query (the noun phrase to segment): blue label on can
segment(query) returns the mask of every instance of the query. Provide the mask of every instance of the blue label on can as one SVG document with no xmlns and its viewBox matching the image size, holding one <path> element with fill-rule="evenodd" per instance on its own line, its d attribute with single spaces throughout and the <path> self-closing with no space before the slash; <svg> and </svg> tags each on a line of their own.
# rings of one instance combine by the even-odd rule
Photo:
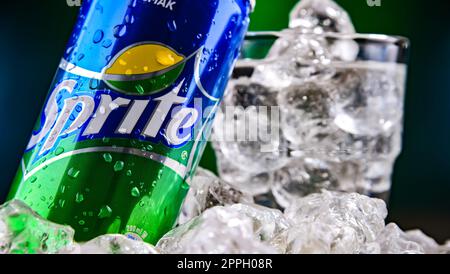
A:
<svg viewBox="0 0 450 274">
<path fill-rule="evenodd" d="M 54 152 L 63 139 L 73 138 L 74 142 L 107 138 L 116 139 L 137 139 L 163 145 L 169 149 L 182 147 L 190 142 L 191 160 L 198 149 L 198 143 L 205 140 L 214 114 L 222 96 L 248 25 L 249 4 L 247 0 L 237 1 L 233 0 L 213 1 L 200 0 L 154 1 L 137 0 L 129 1 L 108 1 L 97 0 L 84 2 L 77 26 L 59 68 L 54 85 L 45 105 L 39 124 L 30 141 L 27 150 L 34 150 L 33 163 Z M 189 169 L 193 163 L 188 163 Z"/>
</svg>

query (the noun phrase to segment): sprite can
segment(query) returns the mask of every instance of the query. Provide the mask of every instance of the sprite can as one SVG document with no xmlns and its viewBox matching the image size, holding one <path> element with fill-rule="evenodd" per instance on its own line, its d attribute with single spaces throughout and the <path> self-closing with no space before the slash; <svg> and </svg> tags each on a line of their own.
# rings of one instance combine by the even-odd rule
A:
<svg viewBox="0 0 450 274">
<path fill-rule="evenodd" d="M 213 118 L 236 60 L 248 26 L 252 4 L 250 0 L 118 0 L 84 0 L 76 25 L 58 69 L 42 112 L 35 127 L 7 199 L 20 199 L 42 216 L 54 222 L 73 226 L 76 241 L 85 241 L 102 234 L 121 233 L 133 239 L 154 243 L 174 226 L 189 186 L 189 181 L 199 161 L 207 140 Z"/>
</svg>

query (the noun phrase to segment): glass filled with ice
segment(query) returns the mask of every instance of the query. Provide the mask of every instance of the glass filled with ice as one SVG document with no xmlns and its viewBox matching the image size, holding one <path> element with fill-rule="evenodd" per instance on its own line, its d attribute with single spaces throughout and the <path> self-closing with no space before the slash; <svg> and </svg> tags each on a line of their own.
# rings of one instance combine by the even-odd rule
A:
<svg viewBox="0 0 450 274">
<path fill-rule="evenodd" d="M 391 178 L 395 161 L 401 151 L 402 128 L 407 64 L 408 39 L 400 37 L 356 33 L 347 13 L 333 2 L 304 0 L 292 11 L 290 28 L 280 32 L 249 33 L 241 57 L 237 64 L 214 129 L 214 145 L 218 160 L 219 173 L 223 179 L 266 201 L 275 200 L 280 208 L 285 208 L 298 198 L 324 189 L 348 192 L 356 192 L 371 196 L 387 199 L 391 186 Z M 264 132 L 270 134 L 259 134 L 262 127 Z"/>
</svg>

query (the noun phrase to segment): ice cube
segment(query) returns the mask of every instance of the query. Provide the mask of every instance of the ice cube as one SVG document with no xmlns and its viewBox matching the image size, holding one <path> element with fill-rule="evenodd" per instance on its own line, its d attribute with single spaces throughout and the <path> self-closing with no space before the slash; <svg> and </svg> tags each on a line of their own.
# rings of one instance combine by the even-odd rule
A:
<svg viewBox="0 0 450 274">
<path fill-rule="evenodd" d="M 424 248 L 417 242 L 408 237 L 396 224 L 390 222 L 385 228 L 380 235 L 377 240 L 381 247 L 381 252 L 384 254 L 424 254 L 425 252 Z"/>
<path fill-rule="evenodd" d="M 331 254 L 331 245 L 329 244 L 333 242 L 333 236 L 329 226 L 325 224 L 321 223 L 306 223 L 299 226 L 297 226 L 289 230 L 287 239 L 288 243 L 288 248 L 286 251 L 287 254 Z"/>
<path fill-rule="evenodd" d="M 348 13 L 333 1 L 329 0 L 302 0 L 293 9 L 290 16 L 290 29 L 282 31 L 269 52 L 267 58 L 272 61 L 256 68 L 255 73 L 255 80 L 262 81 L 266 79 L 273 84 L 286 87 L 299 80 L 304 79 L 314 79 L 321 80 L 326 79 L 333 75 L 333 71 L 328 65 L 333 61 L 343 61 L 348 62 L 355 61 L 359 52 L 359 46 L 351 36 L 338 36 L 337 33 L 344 34 L 352 34 L 356 32 Z"/>
<path fill-rule="evenodd" d="M 395 131 L 375 136 L 359 136 L 339 131 L 334 134 L 322 137 L 324 138 L 312 149 L 319 151 L 324 150 L 328 152 L 328 155 L 322 152 L 323 158 L 333 161 L 354 161 L 359 163 L 363 163 L 368 160 L 373 161 L 395 160 L 401 150 L 401 125 L 396 125 Z"/>
<path fill-rule="evenodd" d="M 299 224 L 288 231 L 288 245 L 287 254 L 351 254 L 358 253 L 360 246 L 360 241 L 358 241 L 358 236 L 356 230 L 348 226 L 339 227 L 338 230 L 335 226 L 322 222 L 308 222 Z"/>
<path fill-rule="evenodd" d="M 56 253 L 59 250 L 73 243 L 74 230 L 68 226 L 57 225 L 42 218 L 33 211 L 24 203 L 18 200 L 14 200 L 0 207 L 0 253 L 31 254 Z"/>
<path fill-rule="evenodd" d="M 381 247 L 381 252 L 384 254 L 445 254 L 449 252 L 448 244 L 443 246 L 439 246 L 437 242 L 433 239 L 426 235 L 420 230 L 413 230 L 404 232 L 394 223 L 388 224 L 380 235 L 377 241 Z"/>
<path fill-rule="evenodd" d="M 369 195 L 380 195 L 387 194 L 391 188 L 391 178 L 393 171 L 394 161 L 394 160 L 373 161 L 369 161 L 361 165 L 363 169 L 363 180 L 361 180 L 357 187 L 357 191 L 364 194 Z"/>
<path fill-rule="evenodd" d="M 370 196 L 385 198 L 383 195 L 387 194 L 391 186 L 391 178 L 393 161 L 387 160 L 377 162 L 368 160 L 365 162 L 365 158 L 361 158 L 361 162 L 353 161 L 324 161 L 320 159 L 328 159 L 325 157 L 311 158 L 306 157 L 294 160 L 287 166 L 274 173 L 274 178 L 271 189 L 277 203 L 284 208 L 289 207 L 290 204 L 297 199 L 312 193 L 318 193 L 322 190 L 330 190 L 348 192 L 356 192 Z"/>
<path fill-rule="evenodd" d="M 407 237 L 410 241 L 413 241 L 421 245 L 424 250 L 426 254 L 435 254 L 440 253 L 440 248 L 437 242 L 436 241 L 425 234 L 420 230 L 409 230 L 411 231 L 406 231 L 405 233 Z"/>
<path fill-rule="evenodd" d="M 329 166 L 325 163 L 319 160 L 306 158 L 301 161 L 294 161 L 289 165 L 280 170 L 275 173 L 274 182 L 272 186 L 272 192 L 278 204 L 285 208 L 299 198 L 306 196 L 313 193 L 319 193 L 323 190 L 333 190 L 338 189 L 338 180 L 331 174 Z"/>
<path fill-rule="evenodd" d="M 201 215 L 193 219 L 187 223 L 176 228 L 167 234 L 158 242 L 157 247 L 166 253 L 187 254 L 257 254 L 279 253 L 279 251 L 269 243 L 273 242 L 277 243 L 276 237 L 278 232 L 283 231 L 277 227 L 284 223 L 275 218 L 279 217 L 283 219 L 282 214 L 271 214 L 265 215 L 264 212 L 271 209 L 257 208 L 253 211 L 250 206 L 242 205 L 232 205 L 234 206 L 216 207 L 207 210 Z"/>
<path fill-rule="evenodd" d="M 323 143 L 329 142 L 336 139 L 337 149 L 335 154 L 327 155 L 323 155 L 320 159 L 327 159 L 333 163 L 333 172 L 339 179 L 341 186 L 346 184 L 347 188 L 339 188 L 342 190 L 361 193 L 366 195 L 381 194 L 389 191 L 391 184 L 391 177 L 395 161 L 401 150 L 401 125 L 397 124 L 392 132 L 387 133 L 376 136 L 356 136 L 351 134 L 341 133 L 340 139 L 333 136 L 328 140 L 324 138 Z M 350 168 L 349 172 L 341 169 L 343 168 Z"/>
<path fill-rule="evenodd" d="M 245 166 L 238 167 L 230 162 L 223 154 L 220 147 L 216 144 L 214 144 L 215 149 L 220 178 L 222 179 L 231 185 L 236 187 L 249 194 L 254 195 L 258 195 L 266 193 L 270 190 L 270 186 L 273 180 L 273 173 L 265 173 L 257 174 L 249 173 L 248 170 L 245 170 Z"/>
<path fill-rule="evenodd" d="M 253 199 L 251 195 L 245 193 L 221 180 L 211 172 L 201 168 L 198 168 L 195 176 L 190 184 L 190 189 L 183 206 L 181 214 L 179 218 L 179 225 L 187 222 L 193 218 L 199 215 L 207 209 L 216 206 L 232 205 L 238 203 L 253 203 Z"/>
<path fill-rule="evenodd" d="M 279 91 L 263 85 L 248 78 L 243 77 L 235 80 L 232 80 L 230 84 L 227 88 L 227 93 L 224 98 L 224 106 L 239 106 L 245 108 L 252 106 L 276 106 L 277 100 L 277 95 Z"/>
<path fill-rule="evenodd" d="M 387 215 L 386 205 L 382 200 L 370 198 L 365 196 L 354 193 L 349 194 L 334 192 L 324 191 L 319 194 L 313 194 L 297 200 L 285 211 L 285 216 L 290 220 L 294 222 L 294 228 L 290 230 L 288 238 L 291 240 L 287 246 L 292 246 L 291 253 L 303 252 L 308 249 L 310 252 L 339 253 L 360 253 L 360 250 L 364 250 L 366 244 L 375 241 L 383 230 L 385 225 L 384 220 Z"/>
<path fill-rule="evenodd" d="M 295 84 L 301 85 L 304 81 L 309 80 L 321 81 L 329 79 L 334 76 L 334 68 L 329 65 L 334 58 L 331 45 L 324 37 L 318 36 L 306 35 L 301 33 L 296 29 L 288 29 L 280 32 L 280 38 L 274 44 L 268 53 L 267 60 L 255 67 L 255 70 L 252 76 L 252 80 L 256 82 L 261 83 L 274 89 L 283 89 Z"/>
<path fill-rule="evenodd" d="M 272 106 L 277 106 L 276 97 L 278 93 L 264 86 L 255 84 L 247 79 L 240 79 L 238 83 L 232 82 L 222 105 L 223 113 L 217 115 L 214 127 L 213 137 L 226 160 L 238 168 L 244 169 L 249 173 L 258 174 L 272 171 L 281 167 L 288 162 L 286 145 L 285 144 L 286 140 L 282 138 L 279 133 L 279 122 L 277 118 L 277 109 L 271 109 Z"/>
<path fill-rule="evenodd" d="M 294 28 L 300 28 L 305 32 L 311 32 L 319 34 L 328 32 L 343 33 L 354 33 L 355 29 L 349 16 L 346 11 L 332 0 L 301 0 L 294 8 L 291 13 L 289 27 Z"/>
<path fill-rule="evenodd" d="M 348 132 L 355 135 L 374 136 L 391 131 L 401 121 L 403 109 L 403 94 L 404 96 L 403 83 L 405 67 L 396 65 L 378 65 L 360 64 L 359 66 L 356 64 L 349 68 L 338 69 L 339 74 L 334 79 L 334 85 L 338 91 L 333 99 L 335 103 L 333 106 L 334 116 L 334 123 L 344 131 Z"/>
<path fill-rule="evenodd" d="M 381 246 L 376 242 L 370 242 L 372 243 L 368 243 L 359 248 L 359 254 L 381 254 Z"/>
<path fill-rule="evenodd" d="M 278 103 L 281 107 L 282 113 L 281 118 L 282 122 L 281 127 L 284 135 L 289 142 L 293 145 L 307 147 L 312 144 L 318 143 L 318 140 L 322 139 L 324 135 L 329 135 L 333 133 L 334 128 L 329 126 L 332 121 L 330 117 L 330 109 L 332 105 L 330 94 L 332 92 L 319 84 L 319 82 L 306 82 L 300 85 L 294 85 L 286 89 L 285 91 L 278 94 Z"/>
<path fill-rule="evenodd" d="M 89 241 L 85 243 L 80 244 L 76 244 L 63 250 L 59 251 L 59 254 L 158 254 L 161 252 L 151 245 L 140 241 L 133 240 L 121 235 L 109 234 L 111 235 L 103 235 Z"/>
<path fill-rule="evenodd" d="M 336 179 L 338 183 L 334 185 L 334 189 L 339 191 L 348 192 L 346 193 L 358 192 L 360 185 L 363 180 L 363 173 L 361 168 L 361 164 L 357 161 L 328 161 L 327 164 L 330 169 L 330 173 Z"/>
<path fill-rule="evenodd" d="M 274 209 L 270 209 L 266 207 L 256 205 L 246 204 L 237 204 L 233 206 L 233 210 L 235 210 L 244 215 L 252 219 L 253 223 L 254 235 L 263 242 L 266 242 L 277 249 L 280 252 L 284 253 L 287 247 L 286 234 L 288 229 L 292 224 L 284 217 L 283 213 L 279 210 Z"/>
<path fill-rule="evenodd" d="M 218 144 L 225 158 L 233 165 L 239 167 L 249 173 L 256 174 L 271 172 L 276 170 L 286 165 L 289 161 L 287 154 L 287 149 L 279 148 L 277 150 L 265 151 L 264 147 L 265 145 L 256 141 L 238 141 L 234 142 L 221 142 Z"/>
</svg>

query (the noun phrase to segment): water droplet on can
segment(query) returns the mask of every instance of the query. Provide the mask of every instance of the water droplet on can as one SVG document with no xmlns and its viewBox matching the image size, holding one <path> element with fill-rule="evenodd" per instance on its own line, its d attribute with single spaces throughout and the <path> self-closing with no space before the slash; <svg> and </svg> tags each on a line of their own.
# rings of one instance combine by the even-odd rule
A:
<svg viewBox="0 0 450 274">
<path fill-rule="evenodd" d="M 175 58 L 171 52 L 165 50 L 161 50 L 156 53 L 156 61 L 160 64 L 165 66 L 169 66 L 174 65 L 176 61 Z"/>
<path fill-rule="evenodd" d="M 69 169 L 67 175 L 71 178 L 75 179 L 79 176 L 80 172 L 81 171 L 77 169 L 72 167 L 72 168 Z"/>
<path fill-rule="evenodd" d="M 103 13 L 103 6 L 99 3 L 97 3 L 95 7 L 95 9 L 99 11 L 101 13 Z"/>
<path fill-rule="evenodd" d="M 125 25 L 121 24 L 123 25 L 118 25 L 114 27 L 114 35 L 116 38 L 120 38 L 124 36 L 126 34 L 127 30 L 127 29 L 126 25 Z"/>
<path fill-rule="evenodd" d="M 182 183 L 182 185 L 181 186 L 183 190 L 189 190 L 190 188 L 190 186 L 186 183 Z"/>
<path fill-rule="evenodd" d="M 89 85 L 90 89 L 97 89 L 100 83 L 100 81 L 96 79 L 91 79 Z"/>
<path fill-rule="evenodd" d="M 76 203 L 80 203 L 84 201 L 84 195 L 81 193 L 77 193 L 75 199 Z"/>
<path fill-rule="evenodd" d="M 58 202 L 59 206 L 62 208 L 64 208 L 65 204 L 65 200 L 60 199 Z"/>
<path fill-rule="evenodd" d="M 176 31 L 177 30 L 177 26 L 175 20 L 170 20 L 172 21 L 168 21 L 167 24 L 168 29 L 172 32 Z"/>
<path fill-rule="evenodd" d="M 58 147 L 55 151 L 55 155 L 58 156 L 62 154 L 63 152 L 64 154 L 64 148 L 62 147 Z"/>
<path fill-rule="evenodd" d="M 135 19 L 133 15 L 129 14 L 125 16 L 125 22 L 129 24 L 133 24 L 135 21 Z"/>
<path fill-rule="evenodd" d="M 145 92 L 144 87 L 143 89 L 142 85 L 138 84 L 135 86 L 138 93 L 140 94 L 144 94 Z"/>
<path fill-rule="evenodd" d="M 113 42 L 109 39 L 107 39 L 103 41 L 102 45 L 104 48 L 108 48 L 111 47 L 112 43 Z"/>
<path fill-rule="evenodd" d="M 106 205 L 102 207 L 99 212 L 98 217 L 101 219 L 110 217 L 112 214 L 112 209 L 107 205 Z"/>
<path fill-rule="evenodd" d="M 66 50 L 66 54 L 69 55 L 72 53 L 75 47 L 76 46 L 72 46 L 70 47 Z"/>
<path fill-rule="evenodd" d="M 136 197 L 136 198 L 140 197 L 140 192 L 138 188 L 137 187 L 133 187 L 135 188 L 132 188 L 131 192 L 131 196 Z"/>
<path fill-rule="evenodd" d="M 110 163 L 112 162 L 112 158 L 111 154 L 107 153 L 106 153 L 102 155 L 104 156 L 103 157 L 105 161 L 105 162 Z"/>
<path fill-rule="evenodd" d="M 117 161 L 114 165 L 114 170 L 115 172 L 119 172 L 119 171 L 123 170 L 124 166 L 125 165 L 123 161 Z"/>
</svg>

